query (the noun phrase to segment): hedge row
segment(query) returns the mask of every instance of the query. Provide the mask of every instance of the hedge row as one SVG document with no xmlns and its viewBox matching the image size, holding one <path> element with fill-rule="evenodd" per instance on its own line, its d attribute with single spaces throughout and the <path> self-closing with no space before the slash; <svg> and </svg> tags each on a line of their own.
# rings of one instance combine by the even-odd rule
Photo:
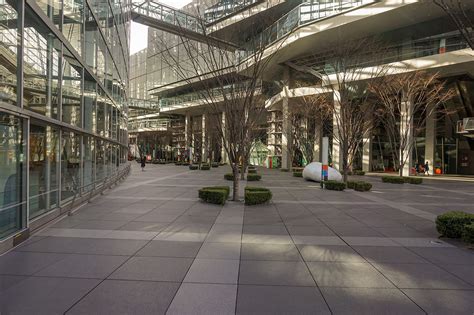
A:
<svg viewBox="0 0 474 315">
<path fill-rule="evenodd" d="M 203 163 L 202 165 L 201 163 L 200 169 L 203 170 L 210 170 L 211 166 L 209 164 L 205 163 Z"/>
<path fill-rule="evenodd" d="M 199 166 L 194 164 L 190 164 L 192 165 L 189 165 L 189 169 L 192 170 L 198 170 L 199 168 Z"/>
<path fill-rule="evenodd" d="M 366 175 L 365 174 L 365 171 L 359 170 L 354 170 L 353 173 L 353 175 L 362 176 Z"/>
<path fill-rule="evenodd" d="M 211 166 L 213 167 L 211 168 L 218 168 L 219 167 L 219 163 L 217 162 L 213 162 Z"/>
<path fill-rule="evenodd" d="M 372 188 L 372 184 L 367 182 L 361 181 L 348 181 L 347 184 L 347 188 L 356 190 L 357 191 L 368 191 Z"/>
<path fill-rule="evenodd" d="M 472 214 L 460 211 L 451 211 L 438 216 L 436 220 L 436 227 L 439 233 L 443 236 L 450 238 L 461 238 L 465 241 L 469 243 L 474 243 L 474 214 Z"/>
<path fill-rule="evenodd" d="M 213 186 L 211 187 L 205 187 L 199 190 L 199 198 L 208 203 L 224 205 L 226 201 L 228 198 L 230 191 L 230 187 L 228 186 Z"/>
<path fill-rule="evenodd" d="M 266 188 L 260 187 L 252 187 L 249 186 L 245 187 L 245 204 L 248 205 L 253 205 L 262 204 L 267 202 L 271 200 L 272 196 L 272 194 L 270 190 Z"/>
<path fill-rule="evenodd" d="M 248 174 L 247 177 L 247 181 L 259 181 L 261 179 L 261 175 L 257 174 Z"/>
<path fill-rule="evenodd" d="M 383 176 L 382 178 L 382 182 L 388 183 L 399 184 L 409 183 L 410 184 L 422 184 L 423 180 L 422 178 L 418 177 L 408 177 L 390 176 Z"/>
<path fill-rule="evenodd" d="M 257 170 L 255 169 L 250 169 L 249 167 L 248 172 L 248 174 L 256 174 L 257 172 Z"/>
<path fill-rule="evenodd" d="M 300 171 L 294 171 L 293 174 L 294 177 L 303 177 L 303 173 Z"/>
<path fill-rule="evenodd" d="M 231 181 L 235 180 L 234 179 L 234 175 L 231 173 L 228 173 L 224 174 L 224 179 Z"/>
<path fill-rule="evenodd" d="M 342 191 L 346 188 L 346 184 L 344 182 L 340 182 L 331 180 L 324 182 L 325 188 L 329 190 Z"/>
</svg>

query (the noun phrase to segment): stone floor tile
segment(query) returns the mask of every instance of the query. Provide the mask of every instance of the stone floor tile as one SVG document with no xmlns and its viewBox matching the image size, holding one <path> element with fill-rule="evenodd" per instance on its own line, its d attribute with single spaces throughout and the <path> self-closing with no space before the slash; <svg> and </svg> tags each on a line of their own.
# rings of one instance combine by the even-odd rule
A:
<svg viewBox="0 0 474 315">
<path fill-rule="evenodd" d="M 179 289 L 168 310 L 166 315 L 188 315 L 206 315 L 215 314 L 224 315 L 228 314 L 230 315 L 235 313 L 236 298 L 237 292 L 237 285 L 215 284 L 187 283 L 183 283 Z"/>
<path fill-rule="evenodd" d="M 470 315 L 474 314 L 474 291 L 454 290 L 442 290 L 436 289 L 432 290 L 418 289 L 403 289 L 402 291 L 411 299 L 416 303 L 426 312 L 431 315 L 444 315 L 448 314 L 456 315 L 460 314 Z"/>
<path fill-rule="evenodd" d="M 41 270 L 34 275 L 37 276 L 55 277 L 76 278 L 87 278 L 104 279 L 108 276 L 123 263 L 129 258 L 126 256 L 116 256 L 94 255 L 84 255 L 72 254 L 67 257 Z"/>
<path fill-rule="evenodd" d="M 428 263 L 426 264 L 398 264 L 379 263 L 375 264 L 376 268 L 395 284 L 398 288 L 413 288 L 436 289 L 474 289 L 474 287 L 434 265 Z"/>
<path fill-rule="evenodd" d="M 239 269 L 239 260 L 210 259 L 195 259 L 190 268 L 183 282 L 202 283 L 212 283 L 233 284 L 237 284 Z"/>
<path fill-rule="evenodd" d="M 454 246 L 450 244 L 435 238 L 425 238 L 405 237 L 391 237 L 390 239 L 403 246 L 408 247 L 434 247 L 438 248 L 445 247 L 454 247 Z"/>
<path fill-rule="evenodd" d="M 156 281 L 164 281 L 181 282 L 184 278 L 193 261 L 192 259 L 186 258 L 153 257 L 132 257 L 109 277 L 110 279 L 131 280 Z"/>
<path fill-rule="evenodd" d="M 434 263 L 447 264 L 461 264 L 474 265 L 474 252 L 457 248 L 427 248 L 415 247 L 410 250 L 421 256 Z"/>
<path fill-rule="evenodd" d="M 318 286 L 323 287 L 339 287 L 382 288 L 392 288 L 394 287 L 384 276 L 368 263 L 326 262 L 308 262 L 308 266 Z"/>
<path fill-rule="evenodd" d="M 6 290 L 24 280 L 28 278 L 27 276 L 6 275 L 5 275 L 0 275 L 0 293 Z"/>
<path fill-rule="evenodd" d="M 237 304 L 237 314 L 331 314 L 324 300 L 319 292 L 316 288 L 310 287 L 275 286 L 239 285 Z"/>
<path fill-rule="evenodd" d="M 151 241 L 137 253 L 137 256 L 147 256 L 154 257 L 152 256 L 163 257 L 174 257 L 195 258 L 202 244 L 201 242 L 190 242 L 168 241 Z"/>
<path fill-rule="evenodd" d="M 361 255 L 366 259 L 371 262 L 388 263 L 427 263 L 427 260 L 409 250 L 409 249 L 402 247 L 396 247 L 374 246 L 354 246 L 353 248 Z"/>
<path fill-rule="evenodd" d="M 224 243 L 204 242 L 198 253 L 196 257 L 203 259 L 222 259 L 239 260 L 241 255 L 241 243 L 232 243 L 228 242 Z"/>
<path fill-rule="evenodd" d="M 299 250 L 302 256 L 305 261 L 311 261 L 334 262 L 365 262 L 365 260 L 356 252 L 348 246 L 344 245 L 339 246 L 325 245 L 298 245 Z"/>
<path fill-rule="evenodd" d="M 440 264 L 439 267 L 460 278 L 474 286 L 474 267 L 473 265 L 447 264 Z"/>
<path fill-rule="evenodd" d="M 349 236 L 341 236 L 342 239 L 348 244 L 352 246 L 380 246 L 399 247 L 403 245 L 399 244 L 392 240 L 385 237 L 369 237 Z"/>
<path fill-rule="evenodd" d="M 259 244 L 243 243 L 241 251 L 241 260 L 262 260 L 293 261 L 300 261 L 301 258 L 297 249 L 295 245 L 291 244 Z"/>
<path fill-rule="evenodd" d="M 167 223 L 162 223 L 144 222 L 140 222 L 132 221 L 120 227 L 119 230 L 136 231 L 158 232 L 162 231 L 167 225 Z"/>
<path fill-rule="evenodd" d="M 302 235 L 309 236 L 307 235 L 318 236 L 336 236 L 336 235 L 332 230 L 325 226 L 321 225 L 316 225 L 312 226 L 308 225 L 307 226 L 295 225 L 289 225 L 287 226 L 288 232 L 292 235 Z"/>
<path fill-rule="evenodd" d="M 68 257 L 68 255 L 64 254 L 45 253 L 23 252 L 12 252 L 7 254 L 0 257 L 0 274 L 7 275 L 32 275 L 37 272 L 51 265 Z"/>
<path fill-rule="evenodd" d="M 242 237 L 242 243 L 251 243 L 256 244 L 254 243 L 265 244 L 291 244 L 293 243 L 292 238 L 288 235 L 275 235 L 255 234 L 244 234 Z"/>
<path fill-rule="evenodd" d="M 336 236 L 314 236 L 296 235 L 292 235 L 292 238 L 295 244 L 304 245 L 346 245 L 341 238 L 340 238 Z"/>
<path fill-rule="evenodd" d="M 169 306 L 179 286 L 178 283 L 163 282 L 106 280 L 91 292 L 69 311 L 67 314 L 159 314 L 165 314 L 166 310 Z"/>
<path fill-rule="evenodd" d="M 340 288 L 322 287 L 321 291 L 331 310 L 335 314 L 345 314 L 349 315 L 356 314 L 391 314 L 395 315 L 402 314 L 406 315 L 417 314 L 424 314 L 423 310 L 409 299 L 398 289 L 372 288 Z"/>
<path fill-rule="evenodd" d="M 306 266 L 303 262 L 264 261 L 241 261 L 240 267 L 239 284 L 271 285 L 302 286 L 316 286 Z"/>
<path fill-rule="evenodd" d="M 74 229 L 93 229 L 108 230 L 112 230 L 117 229 L 129 222 L 130 221 L 116 221 L 94 220 L 88 220 L 90 221 L 85 221 L 79 224 L 74 226 Z"/>
<path fill-rule="evenodd" d="M 154 240 L 173 241 L 180 241 L 199 242 L 203 242 L 206 238 L 208 234 L 206 233 L 192 233 L 182 232 L 184 233 L 178 232 L 176 233 L 172 232 L 161 232 L 154 238 Z"/>
<path fill-rule="evenodd" d="M 0 309 L 2 314 L 62 314 L 98 284 L 100 280 L 88 279 L 57 278 L 37 277 L 30 277 L 11 287 L 0 294 Z"/>
</svg>

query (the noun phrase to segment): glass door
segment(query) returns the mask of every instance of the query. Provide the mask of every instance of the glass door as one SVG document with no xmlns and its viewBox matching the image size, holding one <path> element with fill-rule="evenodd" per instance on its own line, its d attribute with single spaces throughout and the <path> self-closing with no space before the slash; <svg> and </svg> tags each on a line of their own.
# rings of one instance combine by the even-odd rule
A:
<svg viewBox="0 0 474 315">
<path fill-rule="evenodd" d="M 26 226 L 26 174 L 25 133 L 24 133 L 27 120 L 5 112 L 0 112 L 0 239 L 12 234 Z"/>
</svg>

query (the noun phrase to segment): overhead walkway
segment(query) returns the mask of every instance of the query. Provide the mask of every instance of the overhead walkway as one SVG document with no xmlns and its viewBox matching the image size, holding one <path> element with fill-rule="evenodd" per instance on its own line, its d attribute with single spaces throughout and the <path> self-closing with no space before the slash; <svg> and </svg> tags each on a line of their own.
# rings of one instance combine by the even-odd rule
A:
<svg viewBox="0 0 474 315">
<path fill-rule="evenodd" d="M 233 51 L 239 47 L 234 44 L 208 35 L 206 29 L 207 22 L 200 18 L 157 2 L 150 0 L 145 0 L 143 1 L 132 3 L 132 19 L 137 22 L 153 28 L 177 35 L 184 36 L 190 39 L 209 44 Z"/>
</svg>

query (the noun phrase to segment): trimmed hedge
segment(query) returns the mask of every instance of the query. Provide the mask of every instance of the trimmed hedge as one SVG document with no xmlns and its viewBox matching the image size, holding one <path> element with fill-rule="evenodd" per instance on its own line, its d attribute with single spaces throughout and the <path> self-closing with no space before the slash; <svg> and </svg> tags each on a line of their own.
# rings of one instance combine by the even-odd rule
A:
<svg viewBox="0 0 474 315">
<path fill-rule="evenodd" d="M 353 173 L 353 175 L 362 176 L 366 175 L 365 174 L 365 171 L 359 170 L 354 170 Z"/>
<path fill-rule="evenodd" d="M 228 173 L 224 174 L 224 179 L 231 181 L 235 180 L 234 179 L 234 175 L 231 173 Z"/>
<path fill-rule="evenodd" d="M 303 173 L 300 171 L 295 171 L 297 172 L 293 172 L 293 176 L 296 177 L 303 177 Z"/>
<path fill-rule="evenodd" d="M 403 184 L 405 183 L 405 179 L 403 177 L 395 176 L 382 176 L 382 182 L 387 183 L 399 184 Z"/>
<path fill-rule="evenodd" d="M 226 201 L 228 198 L 230 191 L 230 187 L 228 186 L 214 186 L 210 187 L 203 187 L 203 188 L 199 190 L 199 198 L 208 203 L 224 205 Z"/>
<path fill-rule="evenodd" d="M 200 170 L 210 170 L 210 168 L 211 168 L 209 164 L 205 163 L 203 163 L 202 165 L 201 163 Z"/>
<path fill-rule="evenodd" d="M 303 172 L 304 168 L 305 167 L 293 167 L 292 170 L 294 172 Z"/>
<path fill-rule="evenodd" d="M 177 166 L 181 166 L 182 164 L 182 162 L 175 162 L 176 167 Z"/>
<path fill-rule="evenodd" d="M 462 240 L 467 243 L 474 244 L 474 223 L 472 223 L 464 226 L 464 230 L 462 236 Z"/>
<path fill-rule="evenodd" d="M 248 169 L 248 174 L 256 174 L 257 172 L 257 170 L 255 169 Z"/>
<path fill-rule="evenodd" d="M 215 162 L 213 162 L 211 166 L 213 167 L 211 168 L 218 168 L 219 167 L 219 163 Z"/>
<path fill-rule="evenodd" d="M 452 211 L 439 215 L 436 219 L 436 227 L 439 233 L 443 236 L 450 238 L 458 238 L 462 237 L 464 231 L 466 226 L 474 223 L 474 214 L 472 214 L 460 211 Z"/>
<path fill-rule="evenodd" d="M 259 181 L 261 179 L 261 175 L 257 174 L 248 174 L 247 177 L 247 181 Z"/>
<path fill-rule="evenodd" d="M 262 187 L 252 187 L 249 186 L 245 187 L 245 205 L 256 205 L 265 203 L 271 200 L 272 196 L 272 194 L 270 190 L 266 188 Z"/>
<path fill-rule="evenodd" d="M 197 165 L 189 165 L 189 169 L 192 170 L 198 170 L 199 168 L 199 166 Z"/>
<path fill-rule="evenodd" d="M 282 172 L 288 172 L 291 170 L 282 168 L 279 170 Z"/>
<path fill-rule="evenodd" d="M 423 182 L 423 178 L 417 177 L 403 177 L 403 178 L 405 182 L 405 183 L 414 184 L 422 184 Z"/>
<path fill-rule="evenodd" d="M 346 188 L 346 184 L 344 182 L 340 182 L 331 180 L 324 182 L 325 188 L 329 190 L 342 191 Z"/>
<path fill-rule="evenodd" d="M 356 190 L 357 191 L 362 191 L 360 192 L 368 191 L 372 188 L 372 184 L 364 181 L 348 181 L 347 184 L 347 188 Z"/>
</svg>

